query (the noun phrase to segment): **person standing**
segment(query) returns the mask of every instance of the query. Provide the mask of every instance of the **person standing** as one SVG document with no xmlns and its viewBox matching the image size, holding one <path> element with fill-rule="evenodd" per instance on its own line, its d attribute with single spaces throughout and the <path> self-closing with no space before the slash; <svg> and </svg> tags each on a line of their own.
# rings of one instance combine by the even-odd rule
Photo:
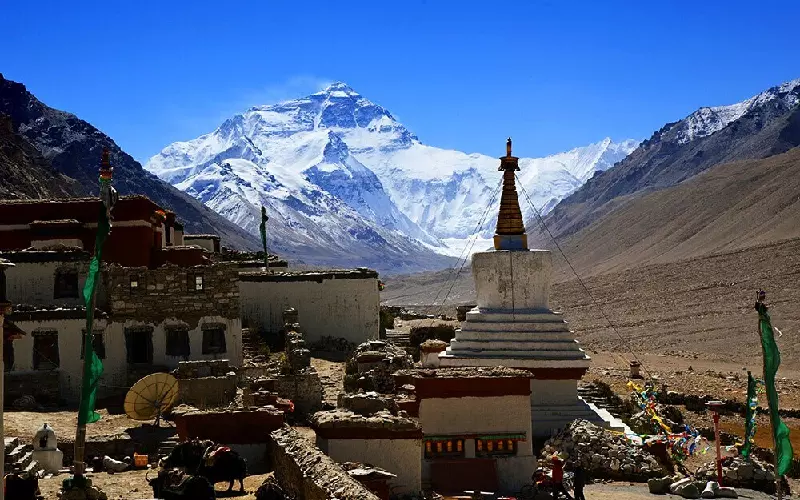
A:
<svg viewBox="0 0 800 500">
<path fill-rule="evenodd" d="M 563 485 L 564 471 L 563 469 L 564 463 L 558 455 L 553 455 L 552 460 L 553 499 L 557 499 L 560 498 L 562 494 L 569 500 L 573 500 Z"/>
<path fill-rule="evenodd" d="M 585 500 L 584 494 L 583 492 L 586 480 L 585 471 L 579 461 L 574 468 L 573 485 L 573 490 L 574 500 Z"/>
</svg>

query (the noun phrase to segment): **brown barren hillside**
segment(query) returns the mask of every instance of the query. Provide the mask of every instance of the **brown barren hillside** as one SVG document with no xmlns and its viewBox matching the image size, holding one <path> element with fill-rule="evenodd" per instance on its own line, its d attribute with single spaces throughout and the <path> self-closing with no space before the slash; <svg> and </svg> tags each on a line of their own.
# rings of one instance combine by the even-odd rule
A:
<svg viewBox="0 0 800 500">
<path fill-rule="evenodd" d="M 578 337 L 590 351 L 614 352 L 627 355 L 631 349 L 638 354 L 668 354 L 691 357 L 696 355 L 705 360 L 733 361 L 756 371 L 760 370 L 760 344 L 756 329 L 757 317 L 753 307 L 756 291 L 760 288 L 766 290 L 774 324 L 785 334 L 778 340 L 783 356 L 783 369 L 800 371 L 800 238 L 756 246 L 746 249 L 669 263 L 641 266 L 626 271 L 603 274 L 584 279 L 588 294 L 576 279 L 554 283 L 551 295 L 551 307 L 562 311 Z M 407 277 L 397 281 L 389 280 L 383 295 L 385 303 L 400 305 L 431 304 L 433 296 L 442 289 L 437 304 L 441 302 L 451 283 L 429 281 L 430 273 L 424 275 Z M 452 305 L 475 299 L 470 275 L 465 275 L 455 283 L 442 312 L 453 314 Z M 430 313 L 440 308 L 418 308 Z"/>
<path fill-rule="evenodd" d="M 761 160 L 739 162 L 717 166 L 678 185 L 655 192 L 618 201 L 618 208 L 603 218 L 560 243 L 570 261 L 584 274 L 589 274 L 628 269 L 640 264 L 670 262 L 715 253 L 744 248 L 754 245 L 800 237 L 800 147 L 786 153 Z"/>
</svg>

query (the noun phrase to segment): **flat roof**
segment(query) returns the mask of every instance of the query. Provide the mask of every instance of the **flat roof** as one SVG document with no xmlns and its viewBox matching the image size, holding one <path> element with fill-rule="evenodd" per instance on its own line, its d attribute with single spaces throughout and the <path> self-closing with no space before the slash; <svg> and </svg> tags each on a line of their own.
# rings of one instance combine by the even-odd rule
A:
<svg viewBox="0 0 800 500">
<path fill-rule="evenodd" d="M 75 248 L 66 248 L 57 250 L 29 250 L 7 251 L 0 251 L 0 259 L 4 259 L 13 263 L 53 262 L 80 261 L 88 261 L 92 257 L 89 253 L 81 249 Z"/>
<path fill-rule="evenodd" d="M 241 271 L 239 274 L 240 280 L 244 282 L 275 282 L 298 281 L 316 281 L 320 282 L 324 280 L 339 279 L 374 279 L 378 278 L 378 273 L 373 270 L 365 268 L 359 268 L 355 269 L 335 269 L 320 271 Z"/>
<path fill-rule="evenodd" d="M 430 379 L 434 378 L 441 379 L 486 378 L 524 378 L 529 379 L 534 377 L 529 371 L 499 366 L 494 367 L 465 367 L 443 368 L 416 368 L 400 370 L 393 374 L 398 377 L 410 377 L 416 379 Z"/>
</svg>

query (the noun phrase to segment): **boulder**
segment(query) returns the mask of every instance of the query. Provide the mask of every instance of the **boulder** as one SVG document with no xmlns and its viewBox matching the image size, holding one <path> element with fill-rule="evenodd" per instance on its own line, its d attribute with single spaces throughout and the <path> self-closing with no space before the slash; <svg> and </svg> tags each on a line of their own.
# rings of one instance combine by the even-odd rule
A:
<svg viewBox="0 0 800 500">
<path fill-rule="evenodd" d="M 706 485 L 704 489 L 701 494 L 701 498 L 715 498 L 718 490 L 719 490 L 719 484 L 714 481 L 709 481 Z"/>
<path fill-rule="evenodd" d="M 668 476 L 661 478 L 652 478 L 647 481 L 649 492 L 652 494 L 665 494 L 669 493 L 671 484 L 674 478 Z"/>
<path fill-rule="evenodd" d="M 716 493 L 718 498 L 738 498 L 738 495 L 736 491 L 733 487 L 719 487 Z"/>
<path fill-rule="evenodd" d="M 701 498 L 701 494 L 700 489 L 691 481 L 679 487 L 676 491 L 676 495 L 677 494 L 684 498 L 691 499 L 697 499 Z"/>
</svg>

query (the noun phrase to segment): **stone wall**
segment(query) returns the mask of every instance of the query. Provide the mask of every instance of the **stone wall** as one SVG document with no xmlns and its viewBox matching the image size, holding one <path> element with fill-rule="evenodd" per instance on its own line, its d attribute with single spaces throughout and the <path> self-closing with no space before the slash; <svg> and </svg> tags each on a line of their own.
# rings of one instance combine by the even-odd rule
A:
<svg viewBox="0 0 800 500">
<path fill-rule="evenodd" d="M 4 381 L 4 404 L 6 408 L 11 408 L 15 400 L 23 396 L 33 396 L 37 404 L 49 406 L 52 405 L 58 405 L 61 399 L 59 383 L 59 375 L 58 371 L 28 371 L 26 372 L 6 373 Z"/>
<path fill-rule="evenodd" d="M 243 272 L 240 276 L 241 317 L 253 328 L 276 335 L 284 325 L 283 312 L 289 306 L 297 309 L 307 343 L 313 344 L 325 336 L 345 339 L 355 344 L 379 337 L 379 297 L 377 272 L 365 270 L 286 273 Z"/>
<path fill-rule="evenodd" d="M 275 376 L 275 390 L 281 398 L 285 398 L 291 400 L 295 406 L 295 412 L 300 415 L 309 415 L 322 408 L 323 390 L 319 376 L 314 368 L 310 368 L 303 372 L 287 375 L 279 375 Z"/>
<path fill-rule="evenodd" d="M 284 427 L 273 432 L 267 448 L 271 466 L 274 471 L 274 476 L 279 485 L 297 500 L 326 500 L 334 498 L 341 500 L 379 500 L 376 496 L 360 483 L 354 479 L 339 465 L 315 446 L 290 427 Z"/>
<path fill-rule="evenodd" d="M 235 400 L 237 389 L 238 377 L 235 371 L 231 369 L 227 360 L 206 360 L 202 361 L 190 361 L 180 362 L 176 371 L 179 391 L 178 402 L 202 409 L 227 406 Z"/>
<path fill-rule="evenodd" d="M 202 317 L 213 316 L 231 319 L 239 317 L 239 302 L 238 271 L 235 265 L 227 264 L 214 264 L 187 268 L 167 265 L 156 269 L 110 266 L 104 272 L 104 280 L 107 285 L 109 311 L 117 321 L 129 318 L 140 322 L 159 323 L 171 318 L 178 318 L 189 325 L 190 329 L 194 329 Z M 202 290 L 195 290 L 195 278 L 202 276 Z M 131 288 L 132 279 L 138 284 L 137 288 Z"/>
</svg>

